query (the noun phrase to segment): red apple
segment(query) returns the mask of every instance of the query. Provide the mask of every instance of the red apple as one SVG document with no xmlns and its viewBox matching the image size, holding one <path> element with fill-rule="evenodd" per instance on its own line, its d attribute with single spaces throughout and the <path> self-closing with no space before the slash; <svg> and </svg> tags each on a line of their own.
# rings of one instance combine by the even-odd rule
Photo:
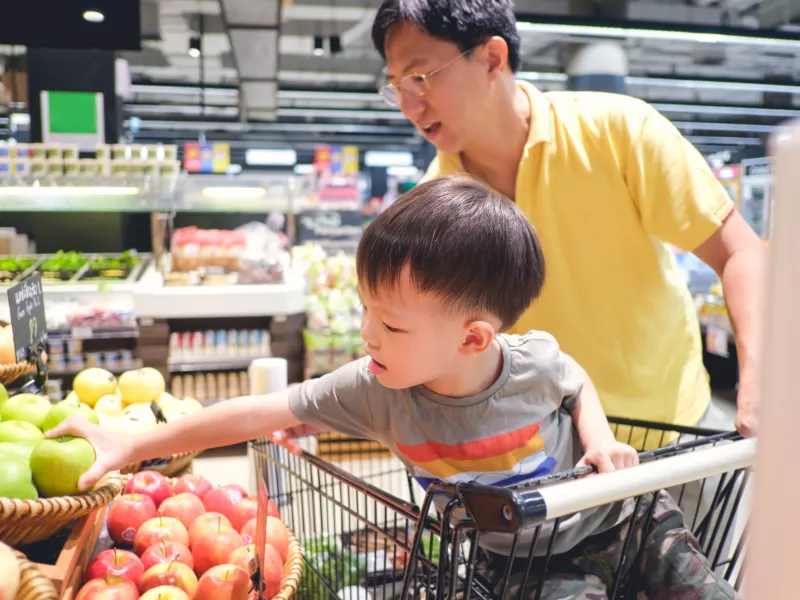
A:
<svg viewBox="0 0 800 600">
<path fill-rule="evenodd" d="M 140 600 L 192 600 L 185 592 L 178 588 L 171 586 L 160 586 L 146 592 L 141 596 Z"/>
<path fill-rule="evenodd" d="M 139 592 L 135 583 L 127 579 L 109 574 L 105 578 L 99 579 L 92 579 L 85 584 L 78 593 L 74 600 L 139 600 Z"/>
<path fill-rule="evenodd" d="M 134 551 L 139 557 L 150 547 L 162 541 L 174 541 L 187 546 L 189 542 L 189 538 L 188 533 L 182 523 L 176 519 L 169 517 L 163 517 L 159 516 L 149 520 L 142 524 L 136 534 L 134 541 Z"/>
<path fill-rule="evenodd" d="M 143 494 L 134 493 L 122 495 L 113 502 L 108 510 L 107 521 L 108 532 L 113 541 L 119 544 L 131 545 L 138 529 L 144 522 L 157 516 L 156 506 L 152 498 Z"/>
<path fill-rule="evenodd" d="M 171 586 L 179 588 L 186 593 L 189 598 L 194 598 L 198 585 L 198 580 L 193 570 L 185 564 L 178 562 L 170 563 L 159 563 L 147 570 L 143 577 L 140 589 L 142 593 L 161 586 Z"/>
<path fill-rule="evenodd" d="M 137 556 L 131 552 L 123 550 L 113 549 L 100 552 L 91 562 L 87 568 L 83 580 L 87 582 L 94 579 L 104 579 L 108 574 L 130 580 L 138 587 L 140 583 L 145 570 L 145 567 Z"/>
<path fill-rule="evenodd" d="M 177 494 L 166 499 L 162 502 L 158 509 L 160 515 L 176 518 L 185 526 L 188 531 L 195 519 L 206 512 L 203 502 L 194 494 L 186 492 Z"/>
<path fill-rule="evenodd" d="M 166 562 L 181 562 L 194 570 L 194 561 L 191 552 L 188 547 L 180 543 L 173 541 L 161 541 L 145 550 L 141 557 L 141 561 L 145 570 L 149 569 L 156 564 Z"/>
<path fill-rule="evenodd" d="M 257 517 L 258 505 L 257 499 L 250 497 L 241 500 L 234 505 L 232 509 L 231 519 L 231 524 L 237 531 L 241 532 L 241 530 L 248 521 Z"/>
<path fill-rule="evenodd" d="M 129 494 L 134 493 L 147 495 L 152 499 L 157 507 L 168 497 L 172 495 L 172 492 L 169 481 L 164 475 L 155 471 L 140 471 L 132 476 L 125 488 L 124 493 Z"/>
<path fill-rule="evenodd" d="M 277 518 L 268 516 L 266 528 L 266 541 L 277 549 L 284 564 L 288 555 L 289 545 L 289 533 L 284 523 Z M 246 544 L 252 543 L 256 540 L 257 519 L 251 519 L 242 529 L 241 533 L 242 537 Z"/>
<path fill-rule="evenodd" d="M 190 540 L 189 547 L 191 548 L 196 540 L 205 534 L 224 529 L 233 529 L 230 520 L 222 514 L 209 512 L 199 516 L 192 525 L 189 530 L 189 536 Z"/>
<path fill-rule="evenodd" d="M 223 564 L 214 567 L 207 571 L 200 579 L 195 600 L 247 600 L 249 596 L 250 584 L 250 577 L 246 571 L 238 566 L 227 564 Z"/>
<path fill-rule="evenodd" d="M 234 520 L 234 513 L 233 508 L 236 503 L 248 496 L 244 489 L 237 485 L 227 485 L 213 489 L 204 496 L 203 501 L 207 511 L 220 513 L 226 516 L 232 523 Z"/>
<path fill-rule="evenodd" d="M 215 532 L 208 533 L 198 538 L 192 547 L 196 573 L 201 576 L 212 567 L 226 563 L 229 557 L 233 551 L 245 545 L 239 533 L 232 529 L 222 529 Z"/>
<path fill-rule="evenodd" d="M 265 555 L 263 565 L 262 576 L 264 584 L 264 596 L 267 598 L 272 598 L 280 591 L 283 572 L 283 560 L 278 551 L 270 544 L 265 545 Z"/>
<path fill-rule="evenodd" d="M 252 574 L 257 561 L 256 554 L 255 543 L 242 547 L 232 552 L 228 559 L 228 564 L 239 566 Z M 279 552 L 270 544 L 266 544 L 265 549 L 265 556 L 264 560 L 265 564 L 270 564 L 276 566 L 282 574 L 282 561 Z"/>
<path fill-rule="evenodd" d="M 186 492 L 193 493 L 201 499 L 210 491 L 213 489 L 212 484 L 202 476 L 193 474 L 189 474 L 179 477 L 172 491 L 177 494 Z"/>
</svg>

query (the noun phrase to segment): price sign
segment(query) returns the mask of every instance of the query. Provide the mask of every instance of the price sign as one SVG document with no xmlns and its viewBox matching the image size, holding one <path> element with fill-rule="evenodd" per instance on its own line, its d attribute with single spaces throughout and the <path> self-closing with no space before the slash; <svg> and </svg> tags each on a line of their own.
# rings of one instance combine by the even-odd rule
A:
<svg viewBox="0 0 800 600">
<path fill-rule="evenodd" d="M 8 296 L 11 323 L 17 361 L 25 360 L 28 356 L 28 348 L 36 349 L 39 344 L 47 341 L 47 329 L 41 275 L 37 273 L 9 289 Z"/>
<path fill-rule="evenodd" d="M 707 351 L 711 354 L 725 358 L 729 358 L 729 338 L 727 332 L 714 326 L 708 326 L 706 330 L 706 345 Z"/>
<path fill-rule="evenodd" d="M 297 219 L 297 239 L 298 243 L 314 242 L 319 244 L 327 251 L 335 253 L 340 250 L 351 253 L 355 252 L 363 232 L 363 216 L 360 210 L 312 210 L 301 213 Z"/>
</svg>

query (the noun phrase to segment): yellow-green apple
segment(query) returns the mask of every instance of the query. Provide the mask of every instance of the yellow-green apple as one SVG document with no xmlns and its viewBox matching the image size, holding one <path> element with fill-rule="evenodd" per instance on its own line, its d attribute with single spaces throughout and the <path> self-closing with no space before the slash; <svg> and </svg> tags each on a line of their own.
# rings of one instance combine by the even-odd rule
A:
<svg viewBox="0 0 800 600">
<path fill-rule="evenodd" d="M 171 586 L 162 586 L 149 590 L 142 595 L 139 600 L 192 600 L 186 593 L 178 588 Z"/>
<path fill-rule="evenodd" d="M 110 394 L 102 397 L 98 400 L 94 407 L 94 412 L 101 414 L 118 417 L 123 413 L 123 406 L 121 396 L 114 394 Z"/>
<path fill-rule="evenodd" d="M 96 458 L 93 446 L 86 439 L 65 435 L 55 438 L 42 440 L 35 447 L 30 458 L 30 465 L 34 482 L 42 496 L 48 497 L 74 495 L 80 493 L 78 486 L 79 479 L 93 464 Z"/>
<path fill-rule="evenodd" d="M 170 563 L 159 563 L 151 567 L 145 572 L 140 585 L 140 591 L 144 593 L 149 590 L 163 586 L 173 586 L 178 588 L 185 592 L 190 598 L 194 598 L 198 585 L 198 581 L 197 577 L 192 569 L 183 563 L 177 561 Z"/>
<path fill-rule="evenodd" d="M 145 569 L 146 570 L 158 563 L 168 562 L 180 562 L 187 565 L 189 568 L 194 569 L 194 561 L 191 552 L 187 546 L 174 541 L 169 540 L 160 542 L 150 547 L 142 554 L 141 559 Z"/>
<path fill-rule="evenodd" d="M 181 521 L 188 530 L 197 517 L 205 513 L 205 508 L 203 502 L 195 495 L 191 493 L 185 492 L 166 498 L 161 504 L 158 509 L 159 514 L 163 516 L 173 517 Z"/>
<path fill-rule="evenodd" d="M 190 541 L 189 546 L 191 548 L 196 540 L 206 534 L 225 529 L 233 529 L 229 519 L 220 513 L 207 512 L 202 515 L 198 516 L 192 525 L 189 531 L 189 537 Z"/>
<path fill-rule="evenodd" d="M 24 421 L 33 425 L 40 429 L 52 405 L 47 397 L 26 393 L 13 396 L 4 403 L 0 409 L 0 420 L 5 421 Z"/>
<path fill-rule="evenodd" d="M 32 443 L 28 442 L 0 442 L 0 456 L 8 456 L 22 459 L 27 463 L 29 463 L 30 456 L 37 442 Z"/>
<path fill-rule="evenodd" d="M 162 541 L 175 541 L 184 545 L 188 545 L 189 539 L 188 533 L 182 523 L 176 519 L 169 517 L 163 517 L 159 516 L 149 520 L 142 524 L 135 535 L 134 544 L 134 552 L 140 557 L 149 547 Z"/>
<path fill-rule="evenodd" d="M 33 500 L 38 498 L 38 493 L 32 482 L 32 474 L 29 464 L 22 458 L 9 456 L 0 456 L 0 497 L 4 497 L 23 500 Z"/>
<path fill-rule="evenodd" d="M 40 429 L 31 423 L 23 421 L 5 420 L 0 423 L 0 442 L 4 442 L 17 443 L 21 442 L 35 444 L 44 439 L 44 435 Z"/>
<path fill-rule="evenodd" d="M 201 576 L 213 566 L 225 564 L 233 551 L 245 545 L 239 533 L 232 529 L 224 529 L 209 533 L 198 538 L 191 547 L 197 574 Z"/>
<path fill-rule="evenodd" d="M 213 489 L 212 485 L 207 479 L 200 475 L 192 474 L 188 474 L 180 477 L 175 484 L 173 490 L 176 494 L 187 492 L 192 493 L 199 497 L 202 500 L 205 494 L 206 494 Z"/>
<path fill-rule="evenodd" d="M 234 518 L 233 506 L 248 495 L 241 486 L 235 485 L 226 485 L 214 489 L 207 493 L 203 498 L 203 502 L 208 512 L 217 512 L 226 516 L 233 524 Z"/>
<path fill-rule="evenodd" d="M 137 493 L 149 496 L 154 502 L 157 508 L 167 498 L 171 496 L 172 492 L 169 481 L 164 475 L 156 471 L 148 470 L 137 472 L 133 475 L 126 485 L 124 493 Z"/>
<path fill-rule="evenodd" d="M 201 576 L 194 600 L 247 600 L 250 588 L 250 577 L 246 570 L 232 564 L 224 564 L 213 567 Z"/>
<path fill-rule="evenodd" d="M 18 559 L 10 547 L 0 542 L 0 600 L 15 600 L 19 587 L 21 574 Z"/>
<path fill-rule="evenodd" d="M 106 577 L 99 579 L 93 579 L 89 581 L 81 588 L 74 600 L 139 600 L 139 592 L 137 586 L 131 581 L 122 577 L 108 574 Z"/>
<path fill-rule="evenodd" d="M 99 418 L 92 408 L 86 404 L 62 401 L 52 406 L 49 411 L 42 424 L 41 429 L 45 432 L 55 427 L 69 417 L 78 417 L 94 424 L 99 424 Z"/>
<path fill-rule="evenodd" d="M 151 498 L 143 494 L 132 493 L 122 495 L 113 501 L 108 511 L 107 520 L 107 526 L 110 537 L 116 543 L 129 545 L 133 544 L 136 533 L 143 523 L 158 516 L 155 504 Z"/>
<path fill-rule="evenodd" d="M 138 587 L 141 583 L 145 570 L 144 566 L 138 557 L 131 552 L 118 549 L 109 549 L 101 552 L 91 561 L 85 572 L 84 580 L 87 582 L 94 579 L 105 579 L 107 575 L 115 576 L 130 580 Z"/>
</svg>

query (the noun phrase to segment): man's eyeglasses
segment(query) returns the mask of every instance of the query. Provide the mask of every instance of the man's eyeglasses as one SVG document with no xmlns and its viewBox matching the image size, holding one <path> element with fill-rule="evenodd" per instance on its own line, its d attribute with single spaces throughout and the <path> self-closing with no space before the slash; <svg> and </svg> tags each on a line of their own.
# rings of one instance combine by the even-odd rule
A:
<svg viewBox="0 0 800 600">
<path fill-rule="evenodd" d="M 441 66 L 425 74 L 409 74 L 400 79 L 397 84 L 386 84 L 380 88 L 379 93 L 388 104 L 392 106 L 399 106 L 401 103 L 401 98 L 402 94 L 419 97 L 425 96 L 430 91 L 430 86 L 429 79 L 449 66 L 473 50 L 472 47 L 447 62 Z"/>
</svg>

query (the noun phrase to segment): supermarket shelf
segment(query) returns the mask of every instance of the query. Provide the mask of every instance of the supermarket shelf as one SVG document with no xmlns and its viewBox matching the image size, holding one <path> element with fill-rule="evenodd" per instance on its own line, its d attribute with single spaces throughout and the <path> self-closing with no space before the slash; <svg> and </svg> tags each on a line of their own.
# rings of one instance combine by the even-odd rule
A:
<svg viewBox="0 0 800 600">
<path fill-rule="evenodd" d="M 184 358 L 170 358 L 168 363 L 170 372 L 177 373 L 189 373 L 199 371 L 214 371 L 243 370 L 248 368 L 252 361 L 262 358 L 265 355 L 252 355 L 254 356 L 240 357 L 216 356 Z"/>
<path fill-rule="evenodd" d="M 144 364 L 141 360 L 135 360 L 125 367 L 118 367 L 110 368 L 106 366 L 102 366 L 102 368 L 116 375 L 122 374 L 127 371 L 143 368 Z M 48 376 L 54 378 L 74 376 L 89 367 L 85 367 L 80 369 L 50 370 L 48 372 Z"/>
<path fill-rule="evenodd" d="M 0 211 L 9 212 L 153 212 L 166 201 L 157 194 L 140 192 L 137 187 L 110 187 L 106 189 L 95 187 L 84 188 L 76 187 L 22 186 L 18 187 L 0 187 Z"/>
<path fill-rule="evenodd" d="M 48 332 L 48 339 L 52 341 L 85 340 L 116 339 L 124 339 L 137 338 L 139 335 L 138 328 L 132 327 L 107 328 L 75 327 L 68 329 L 62 329 L 52 330 Z"/>
<path fill-rule="evenodd" d="M 298 280 L 279 284 L 220 286 L 140 286 L 134 292 L 133 299 L 134 311 L 138 319 L 202 318 L 251 316 L 272 316 L 298 314 L 304 311 L 305 296 L 303 283 Z"/>
</svg>

